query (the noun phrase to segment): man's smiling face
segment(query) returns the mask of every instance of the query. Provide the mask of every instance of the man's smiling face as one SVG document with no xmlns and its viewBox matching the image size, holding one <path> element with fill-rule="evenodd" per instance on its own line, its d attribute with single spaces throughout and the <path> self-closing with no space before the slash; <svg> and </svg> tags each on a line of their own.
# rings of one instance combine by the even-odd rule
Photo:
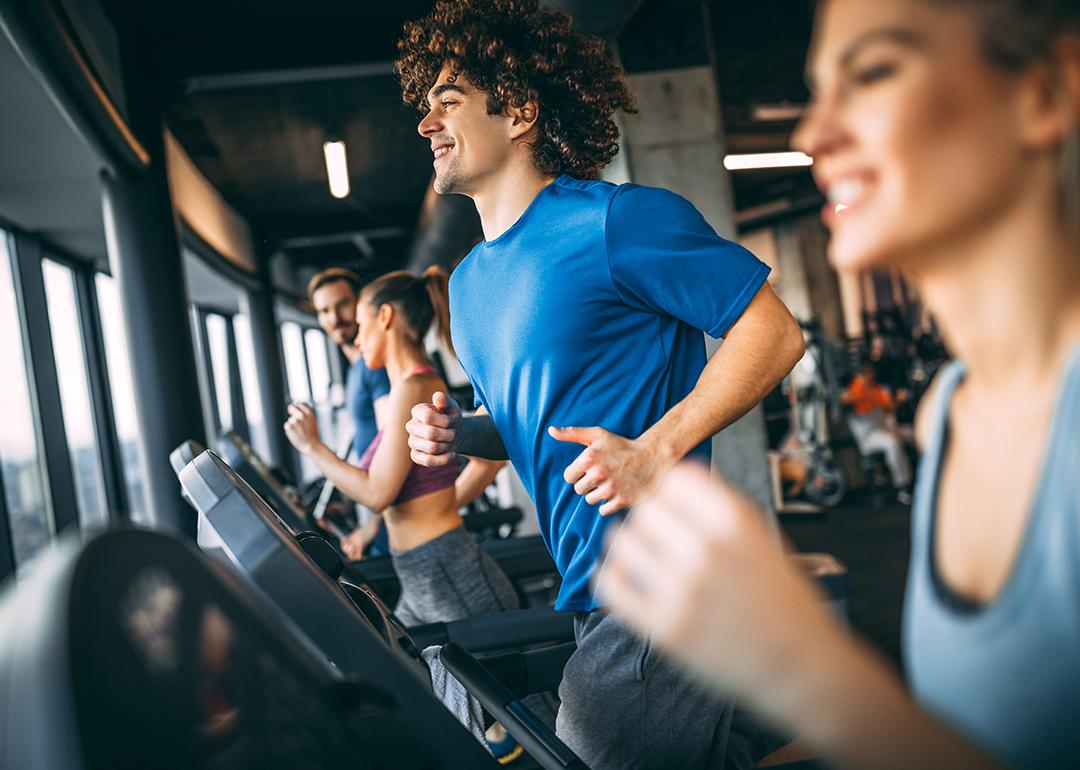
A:
<svg viewBox="0 0 1080 770">
<path fill-rule="evenodd" d="M 428 95 L 429 112 L 418 124 L 418 132 L 431 143 L 436 178 L 433 189 L 440 194 L 456 193 L 469 195 L 481 188 L 486 178 L 503 167 L 512 149 L 511 118 L 504 115 L 490 115 L 487 110 L 487 94 L 471 85 L 462 74 L 455 74 L 448 66 L 444 66 Z"/>
</svg>

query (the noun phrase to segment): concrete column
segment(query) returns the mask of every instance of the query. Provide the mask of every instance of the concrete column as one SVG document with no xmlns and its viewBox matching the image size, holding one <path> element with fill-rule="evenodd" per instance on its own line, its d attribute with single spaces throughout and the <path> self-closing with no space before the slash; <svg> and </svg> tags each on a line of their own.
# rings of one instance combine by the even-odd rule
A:
<svg viewBox="0 0 1080 770">
<path fill-rule="evenodd" d="M 169 463 L 169 452 L 188 438 L 206 445 L 206 441 L 181 259 L 160 154 L 162 150 L 160 140 L 151 148 L 155 161 L 150 170 L 136 177 L 104 176 L 104 214 L 110 264 L 117 279 L 128 346 L 137 410 L 141 464 L 146 473 L 145 483 L 149 520 L 156 525 L 195 537 L 196 515 L 180 495 L 177 479 Z"/>
<path fill-rule="evenodd" d="M 627 157 L 630 178 L 633 182 L 670 189 L 691 201 L 721 236 L 734 240 L 736 236 L 732 188 L 723 162 L 724 148 L 719 99 L 713 73 L 708 66 L 630 75 L 628 82 L 638 101 L 638 114 L 625 116 L 623 149 Z M 769 511 L 773 511 L 766 448 L 766 435 L 761 407 L 756 408 L 713 438 L 713 469 L 752 494 Z M 722 343 L 705 337 L 710 355 Z"/>
<path fill-rule="evenodd" d="M 285 371 L 274 307 L 274 299 L 269 256 L 261 253 L 257 258 L 259 269 L 258 277 L 260 285 L 258 289 L 245 292 L 241 299 L 241 309 L 249 318 L 251 330 L 253 351 L 260 375 L 258 379 L 259 395 L 261 403 L 269 448 L 268 462 L 274 466 L 292 471 L 294 467 L 294 456 L 282 427 L 287 418 L 285 379 Z"/>
<path fill-rule="evenodd" d="M 164 130 L 158 98 L 161 88 L 146 65 L 147 57 L 128 57 L 124 60 L 130 124 L 152 159 L 146 171 L 103 175 L 103 210 L 109 260 L 118 284 L 131 365 L 139 433 L 139 450 L 144 471 L 149 520 L 155 525 L 195 537 L 197 518 L 192 509 L 181 497 L 177 480 L 168 460 L 170 452 L 188 438 L 207 445 L 187 302 L 184 271 L 166 173 Z"/>
<path fill-rule="evenodd" d="M 815 214 L 777 225 L 773 230 L 779 257 L 777 292 L 795 316 L 801 320 L 817 319 L 827 335 L 836 339 L 843 339 L 847 327 L 837 272 L 828 264 L 827 253 L 828 234 Z"/>
</svg>

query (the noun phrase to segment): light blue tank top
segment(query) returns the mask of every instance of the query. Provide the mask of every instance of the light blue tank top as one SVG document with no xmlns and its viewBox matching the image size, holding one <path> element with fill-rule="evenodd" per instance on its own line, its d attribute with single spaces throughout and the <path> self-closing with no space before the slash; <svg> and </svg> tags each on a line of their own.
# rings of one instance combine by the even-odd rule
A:
<svg viewBox="0 0 1080 770">
<path fill-rule="evenodd" d="M 1012 767 L 1072 767 L 1080 765 L 1080 486 L 1080 349 L 1077 345 L 1068 360 L 1058 395 L 1033 505 L 1020 546 L 1003 589 L 987 604 L 981 606 L 955 594 L 941 579 L 934 560 L 934 537 L 941 459 L 948 442 L 948 417 L 952 396 L 965 375 L 963 365 L 956 361 L 942 371 L 931 436 L 920 465 L 913 510 L 912 546 L 903 624 L 903 651 L 909 682 L 917 701 L 959 732 Z"/>
</svg>

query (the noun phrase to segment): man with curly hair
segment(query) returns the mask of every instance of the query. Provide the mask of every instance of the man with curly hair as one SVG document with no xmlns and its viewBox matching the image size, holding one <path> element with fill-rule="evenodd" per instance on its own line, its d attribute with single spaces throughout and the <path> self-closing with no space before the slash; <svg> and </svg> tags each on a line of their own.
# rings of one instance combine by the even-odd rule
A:
<svg viewBox="0 0 1080 770">
<path fill-rule="evenodd" d="M 748 411 L 789 371 L 803 353 L 802 334 L 766 282 L 768 268 L 739 246 L 720 238 L 688 201 L 666 190 L 593 181 L 619 150 L 615 110 L 633 111 L 633 99 L 603 41 L 576 33 L 568 16 L 528 0 L 440 0 L 427 18 L 406 25 L 397 65 L 405 100 L 422 110 L 419 132 L 432 145 L 436 192 L 468 195 L 480 213 L 484 238 L 454 271 L 450 285 L 452 333 L 460 360 L 474 386 L 480 411 L 468 419 L 442 394 L 415 408 L 408 426 L 414 461 L 427 466 L 452 462 L 456 453 L 512 461 L 536 504 L 541 532 L 564 578 L 555 609 L 576 612 L 577 650 L 565 667 L 557 726 L 558 735 L 593 768 L 750 767 L 750 746 L 730 703 L 715 700 L 604 612 L 588 581 L 601 555 L 605 529 L 654 487 L 661 475 L 686 455 L 708 463 L 711 436 Z M 726 340 L 708 362 L 702 331 Z"/>
</svg>

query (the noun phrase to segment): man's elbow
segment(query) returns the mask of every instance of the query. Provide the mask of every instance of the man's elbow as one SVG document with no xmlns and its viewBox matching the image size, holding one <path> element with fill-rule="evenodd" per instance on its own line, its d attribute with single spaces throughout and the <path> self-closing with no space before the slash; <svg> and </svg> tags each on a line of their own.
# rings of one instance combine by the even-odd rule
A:
<svg viewBox="0 0 1080 770">
<path fill-rule="evenodd" d="M 783 371 L 782 377 L 787 375 L 802 358 L 805 353 L 805 340 L 801 329 L 793 317 L 789 315 L 782 331 L 781 353 L 780 357 Z"/>
</svg>

